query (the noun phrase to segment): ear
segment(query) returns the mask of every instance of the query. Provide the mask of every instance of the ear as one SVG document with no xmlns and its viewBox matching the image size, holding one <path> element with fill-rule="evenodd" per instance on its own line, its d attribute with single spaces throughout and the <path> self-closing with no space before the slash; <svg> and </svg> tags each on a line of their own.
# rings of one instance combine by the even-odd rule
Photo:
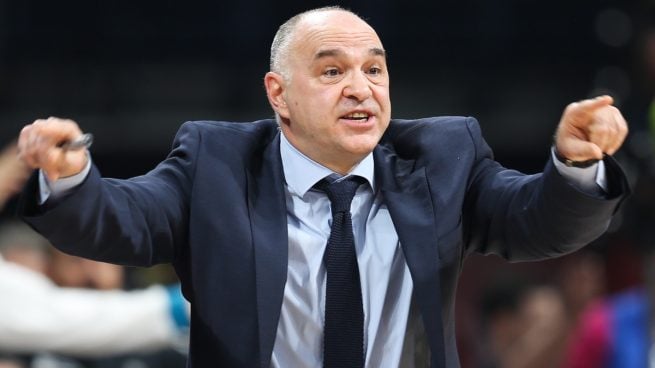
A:
<svg viewBox="0 0 655 368">
<path fill-rule="evenodd" d="M 266 73 L 264 81 L 267 95 L 269 102 L 274 111 L 283 118 L 288 119 L 289 117 L 289 113 L 286 101 L 284 80 L 281 74 L 273 72 Z"/>
</svg>

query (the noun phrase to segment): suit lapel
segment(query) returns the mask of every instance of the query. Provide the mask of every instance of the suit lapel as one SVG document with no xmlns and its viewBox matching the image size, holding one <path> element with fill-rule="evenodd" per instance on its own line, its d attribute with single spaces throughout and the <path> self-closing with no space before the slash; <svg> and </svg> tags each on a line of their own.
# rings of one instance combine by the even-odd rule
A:
<svg viewBox="0 0 655 368">
<path fill-rule="evenodd" d="M 415 161 L 401 159 L 387 147 L 379 146 L 374 150 L 376 183 L 377 181 L 397 232 L 412 278 L 415 290 L 414 296 L 419 305 L 432 351 L 433 366 L 445 367 L 445 358 L 443 328 L 441 316 L 441 297 L 439 271 L 439 260 L 435 214 L 424 167 L 416 168 Z"/>
<path fill-rule="evenodd" d="M 259 345 L 261 367 L 269 367 L 279 319 L 287 273 L 288 253 L 288 242 L 286 208 L 283 172 L 279 149 L 279 133 L 263 151 L 261 164 L 256 165 L 247 172 L 249 209 L 254 248 L 256 280 L 256 288 L 259 334 Z"/>
</svg>

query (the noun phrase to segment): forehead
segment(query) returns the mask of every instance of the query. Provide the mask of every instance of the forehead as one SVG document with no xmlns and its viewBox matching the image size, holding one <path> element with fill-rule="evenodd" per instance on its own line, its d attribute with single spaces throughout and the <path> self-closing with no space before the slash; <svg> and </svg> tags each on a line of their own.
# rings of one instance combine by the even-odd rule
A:
<svg viewBox="0 0 655 368">
<path fill-rule="evenodd" d="M 382 44 L 376 32 L 365 22 L 356 16 L 350 13 L 342 11 L 332 11 L 313 14 L 308 15 L 298 24 L 295 37 L 296 45 L 295 49 L 300 52 L 310 57 L 324 49 L 341 49 L 345 50 L 362 48 L 362 51 L 367 52 L 372 49 L 383 49 Z"/>
</svg>

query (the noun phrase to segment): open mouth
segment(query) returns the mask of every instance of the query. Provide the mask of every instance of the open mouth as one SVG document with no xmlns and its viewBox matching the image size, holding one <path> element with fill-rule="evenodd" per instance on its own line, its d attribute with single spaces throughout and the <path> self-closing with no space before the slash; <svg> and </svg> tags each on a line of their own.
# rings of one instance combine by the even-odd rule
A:
<svg viewBox="0 0 655 368">
<path fill-rule="evenodd" d="M 355 121 L 363 121 L 361 122 L 367 121 L 370 117 L 368 113 L 362 112 L 356 112 L 349 114 L 342 117 L 342 119 L 350 120 Z"/>
</svg>

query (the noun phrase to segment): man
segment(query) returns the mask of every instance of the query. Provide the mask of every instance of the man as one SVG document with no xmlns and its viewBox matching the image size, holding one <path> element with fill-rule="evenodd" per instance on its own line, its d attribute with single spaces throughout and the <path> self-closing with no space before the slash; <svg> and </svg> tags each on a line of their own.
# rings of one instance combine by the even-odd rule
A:
<svg viewBox="0 0 655 368">
<path fill-rule="evenodd" d="M 542 259 L 573 251 L 601 234 L 628 190 L 621 171 L 609 156 L 619 148 L 627 132 L 626 123 L 608 96 L 573 104 L 566 108 L 557 132 L 555 148 L 564 162 L 586 168 L 567 167 L 563 162 L 548 162 L 543 175 L 525 176 L 495 163 L 474 118 L 437 118 L 390 121 L 389 79 L 384 49 L 375 31 L 358 16 L 338 8 L 324 8 L 297 15 L 280 27 L 271 47 L 271 71 L 264 76 L 267 95 L 278 121 L 266 120 L 245 124 L 218 122 L 190 122 L 179 130 L 170 156 L 149 174 L 124 181 L 101 178 L 84 151 L 65 150 L 60 144 L 80 138 L 81 131 L 75 122 L 54 118 L 39 120 L 23 129 L 19 142 L 21 157 L 32 167 L 42 169 L 24 193 L 21 210 L 23 217 L 63 251 L 115 263 L 145 266 L 161 262 L 173 262 L 183 285 L 183 292 L 193 305 L 189 366 L 262 367 L 366 367 L 458 366 L 453 320 L 456 280 L 466 253 L 495 253 L 512 260 Z M 355 192 L 351 205 L 341 201 Z M 346 195 L 336 191 L 342 186 L 351 191 Z"/>
</svg>

